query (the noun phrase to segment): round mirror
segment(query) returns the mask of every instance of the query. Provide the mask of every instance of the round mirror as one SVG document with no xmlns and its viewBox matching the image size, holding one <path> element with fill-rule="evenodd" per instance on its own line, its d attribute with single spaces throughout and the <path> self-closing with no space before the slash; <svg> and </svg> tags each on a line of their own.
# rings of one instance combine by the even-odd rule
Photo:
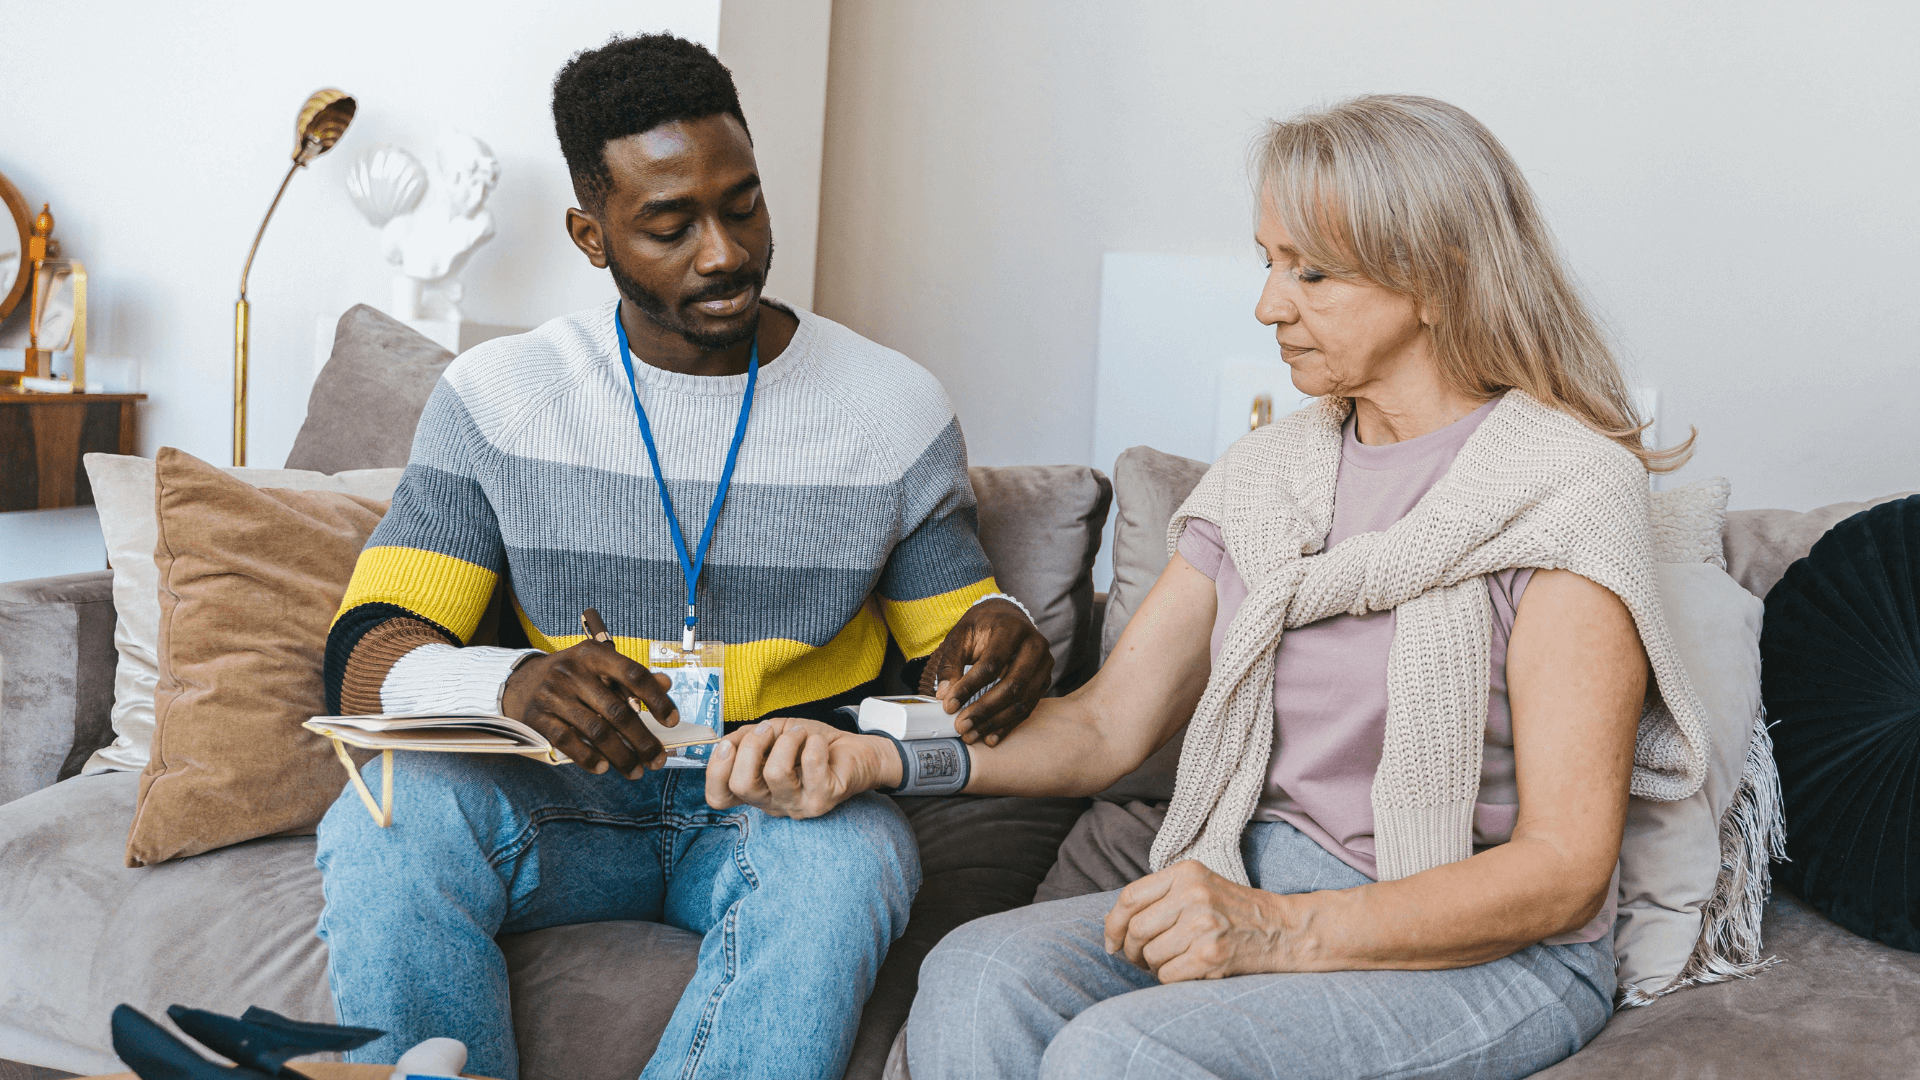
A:
<svg viewBox="0 0 1920 1080">
<path fill-rule="evenodd" d="M 19 302 L 26 288 L 30 270 L 25 261 L 27 243 L 31 235 L 31 217 L 25 200 L 4 175 L 0 173 L 0 200 L 7 212 L 7 219 L 0 221 L 0 319 L 4 319 Z"/>
</svg>

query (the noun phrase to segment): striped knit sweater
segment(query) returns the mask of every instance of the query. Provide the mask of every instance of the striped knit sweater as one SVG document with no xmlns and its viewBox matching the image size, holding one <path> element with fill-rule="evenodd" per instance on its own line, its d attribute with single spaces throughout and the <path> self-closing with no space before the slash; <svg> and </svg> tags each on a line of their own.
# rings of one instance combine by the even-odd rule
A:
<svg viewBox="0 0 1920 1080">
<path fill-rule="evenodd" d="M 533 648 L 551 652 L 579 642 L 581 610 L 598 607 L 623 654 L 643 662 L 651 640 L 679 640 L 686 590 L 619 358 L 612 303 L 471 349 L 448 368 L 425 408 L 391 509 L 362 552 L 329 638 L 324 669 L 329 707 L 339 712 L 496 711 L 507 675 L 527 650 L 470 645 L 505 575 L 502 639 L 515 619 Z M 878 676 L 890 635 L 909 660 L 929 655 L 973 601 L 997 589 L 979 541 L 961 431 L 938 381 L 907 358 L 809 312 L 794 310 L 800 326 L 783 354 L 763 362 L 736 473 L 697 588 L 701 636 L 727 643 L 725 708 L 728 720 L 745 720 L 840 695 Z M 697 544 L 739 412 L 746 376 L 698 377 L 663 371 L 636 359 L 634 366 L 671 495 L 690 547 Z"/>
</svg>

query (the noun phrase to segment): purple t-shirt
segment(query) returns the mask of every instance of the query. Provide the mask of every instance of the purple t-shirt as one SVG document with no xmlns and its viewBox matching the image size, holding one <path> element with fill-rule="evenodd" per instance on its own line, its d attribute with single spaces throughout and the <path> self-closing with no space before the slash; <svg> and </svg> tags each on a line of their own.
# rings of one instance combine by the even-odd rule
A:
<svg viewBox="0 0 1920 1080">
<path fill-rule="evenodd" d="M 1275 659 L 1275 746 L 1255 821 L 1287 821 L 1348 865 L 1377 878 L 1371 789 L 1383 748 L 1387 706 L 1386 667 L 1396 621 L 1391 610 L 1360 615 L 1337 615 L 1284 632 Z M 1400 443 L 1371 447 L 1358 441 L 1352 417 L 1346 422 L 1328 549 L 1354 534 L 1384 530 L 1402 518 L 1449 469 L 1458 452 L 1497 403 L 1497 398 L 1443 429 Z M 1505 672 L 1508 639 L 1520 599 L 1533 571 L 1515 568 L 1486 577 L 1492 604 L 1489 701 L 1473 839 L 1477 850 L 1509 841 L 1515 823 L 1518 803 Z M 1210 646 L 1216 658 L 1229 625 L 1249 588 L 1225 550 L 1218 527 L 1196 518 L 1186 528 L 1177 550 L 1188 562 L 1215 581 L 1218 605 Z M 1603 936 L 1613 924 L 1612 889 L 1602 913 L 1581 931 L 1548 940 L 1555 944 L 1591 941 Z"/>
</svg>

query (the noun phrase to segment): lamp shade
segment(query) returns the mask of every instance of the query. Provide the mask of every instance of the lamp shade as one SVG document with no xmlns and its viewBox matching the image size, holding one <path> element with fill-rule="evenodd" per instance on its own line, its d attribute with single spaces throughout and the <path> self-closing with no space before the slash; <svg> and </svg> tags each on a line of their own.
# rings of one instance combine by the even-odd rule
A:
<svg viewBox="0 0 1920 1080">
<path fill-rule="evenodd" d="M 336 89 L 325 89 L 316 92 L 305 102 L 296 120 L 296 141 L 292 157 L 296 164 L 305 165 L 332 148 L 344 134 L 355 114 L 357 106 L 354 97 Z"/>
</svg>

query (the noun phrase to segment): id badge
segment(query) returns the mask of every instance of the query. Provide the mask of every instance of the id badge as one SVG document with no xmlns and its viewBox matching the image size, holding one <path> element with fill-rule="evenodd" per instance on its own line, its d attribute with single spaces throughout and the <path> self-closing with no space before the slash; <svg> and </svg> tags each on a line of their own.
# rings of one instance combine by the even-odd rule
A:
<svg viewBox="0 0 1920 1080">
<path fill-rule="evenodd" d="M 679 714 L 679 724 L 668 731 L 677 732 L 692 724 L 709 729 L 713 737 L 724 733 L 724 643 L 717 641 L 696 641 L 693 650 L 685 650 L 678 641 L 656 641 L 649 644 L 647 667 L 671 678 L 671 685 L 667 691 Z M 698 745 L 669 748 L 666 768 L 704 768 L 715 744 L 705 741 Z"/>
</svg>

